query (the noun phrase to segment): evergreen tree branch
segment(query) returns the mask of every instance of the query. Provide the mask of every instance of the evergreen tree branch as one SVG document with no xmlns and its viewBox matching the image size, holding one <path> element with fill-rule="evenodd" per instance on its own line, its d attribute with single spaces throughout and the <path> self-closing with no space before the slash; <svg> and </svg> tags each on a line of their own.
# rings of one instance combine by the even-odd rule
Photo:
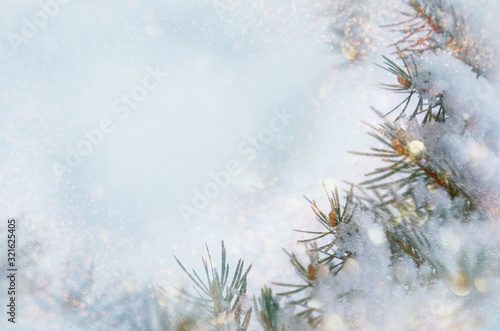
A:
<svg viewBox="0 0 500 331">
<path fill-rule="evenodd" d="M 179 291 L 186 296 L 195 306 L 205 313 L 207 317 L 206 323 L 213 326 L 217 330 L 227 330 L 231 329 L 231 325 L 235 324 L 238 330 L 247 330 L 252 312 L 252 308 L 247 309 L 243 304 L 242 300 L 246 299 L 247 281 L 247 276 L 252 267 L 250 266 L 244 271 L 244 263 L 241 259 L 239 260 L 230 285 L 228 285 L 229 265 L 226 261 L 226 251 L 222 240 L 221 247 L 221 273 L 213 266 L 212 259 L 208 247 L 207 248 L 208 261 L 202 257 L 206 278 L 205 284 L 193 269 L 193 275 L 189 273 L 182 263 L 174 256 L 175 259 L 182 269 L 195 285 L 196 296 L 183 289 Z"/>
<path fill-rule="evenodd" d="M 409 18 L 397 23 L 385 25 L 403 36 L 395 43 L 400 46 L 403 51 L 418 55 L 428 50 L 442 49 L 448 51 L 456 58 L 469 65 L 478 75 L 482 75 L 488 68 L 486 62 L 491 55 L 480 47 L 478 40 L 472 37 L 468 27 L 462 14 L 457 11 L 448 1 L 440 0 L 407 0 L 406 3 L 408 10 L 399 12 L 404 16 Z"/>
</svg>

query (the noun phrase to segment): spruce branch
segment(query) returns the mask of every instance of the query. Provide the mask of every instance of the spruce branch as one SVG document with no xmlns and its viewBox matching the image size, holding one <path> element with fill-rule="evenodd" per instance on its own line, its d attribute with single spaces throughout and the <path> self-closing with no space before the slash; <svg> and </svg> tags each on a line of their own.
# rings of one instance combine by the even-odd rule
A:
<svg viewBox="0 0 500 331">
<path fill-rule="evenodd" d="M 258 300 L 254 296 L 254 306 L 256 310 L 256 315 L 259 322 L 263 328 L 267 331 L 286 331 L 284 324 L 280 329 L 279 326 L 280 322 L 279 317 L 280 308 L 279 301 L 276 297 L 273 296 L 272 290 L 265 285 L 261 290 L 261 295 Z"/>
<path fill-rule="evenodd" d="M 322 231 L 312 231 L 296 230 L 294 231 L 315 235 L 310 238 L 298 241 L 300 243 L 311 244 L 310 248 L 311 252 L 320 253 L 324 256 L 318 260 L 318 263 L 327 265 L 332 268 L 331 262 L 340 259 L 342 260 L 350 256 L 351 253 L 337 252 L 333 249 L 339 240 L 346 239 L 339 236 L 339 230 L 350 224 L 354 216 L 355 211 L 357 207 L 354 198 L 353 188 L 352 186 L 346 197 L 345 205 L 341 205 L 338 189 L 336 188 L 329 193 L 323 184 L 330 206 L 330 211 L 326 213 L 322 212 L 314 200 L 312 201 L 307 198 L 305 199 L 311 204 L 311 208 L 316 216 L 316 220 L 326 229 Z M 347 235 L 352 235 L 351 233 L 347 232 Z"/>
<path fill-rule="evenodd" d="M 182 269 L 194 284 L 194 289 L 197 295 L 193 295 L 184 289 L 179 290 L 186 298 L 203 312 L 209 325 L 213 326 L 217 330 L 231 330 L 235 323 L 238 330 L 247 330 L 253 308 L 248 309 L 243 301 L 246 299 L 247 281 L 247 276 L 251 268 L 251 264 L 244 272 L 244 264 L 243 260 L 239 260 L 234 274 L 231 283 L 228 285 L 229 275 L 229 265 L 226 261 L 226 251 L 222 240 L 221 247 L 222 257 L 220 273 L 213 265 L 210 253 L 207 245 L 208 262 L 202 256 L 206 279 L 205 283 L 195 271 L 191 274 L 178 259 L 174 256 L 175 259 Z"/>
<path fill-rule="evenodd" d="M 409 0 L 405 2 L 407 6 L 407 10 L 399 12 L 405 18 L 400 22 L 384 26 L 391 28 L 391 30 L 400 34 L 402 36 L 395 42 L 403 51 L 417 55 L 429 50 L 443 49 L 449 52 L 456 58 L 472 67 L 473 71 L 479 75 L 483 74 L 487 68 L 485 62 L 485 58 L 491 56 L 480 47 L 478 40 L 472 37 L 468 27 L 462 14 L 457 11 L 452 4 L 444 0 Z"/>
<path fill-rule="evenodd" d="M 382 84 L 382 88 L 398 93 L 408 94 L 398 105 L 384 115 L 384 118 L 400 108 L 401 110 L 394 122 L 398 121 L 407 111 L 410 105 L 412 100 L 416 100 L 414 108 L 408 119 L 414 119 L 419 115 L 425 113 L 423 124 L 430 122 L 433 118 L 437 121 L 441 122 L 445 122 L 445 109 L 442 101 L 443 93 L 439 94 L 432 100 L 426 100 L 426 91 L 415 83 L 419 78 L 419 71 L 413 55 L 406 56 L 400 48 L 396 45 L 399 57 L 403 63 L 404 67 L 400 66 L 386 56 L 383 56 L 384 60 L 383 65 L 375 64 L 396 76 L 397 84 Z M 437 108 L 437 113 L 434 112 Z"/>
<path fill-rule="evenodd" d="M 294 253 L 290 253 L 285 250 L 285 253 L 289 256 L 291 263 L 302 280 L 303 284 L 296 284 L 273 282 L 273 284 L 282 287 L 289 288 L 291 289 L 284 292 L 277 293 L 278 296 L 289 296 L 301 293 L 308 289 L 314 289 L 318 284 L 320 280 L 325 280 L 329 273 L 329 269 L 327 265 L 319 262 L 319 254 L 312 248 L 308 248 L 309 263 L 307 266 L 302 263 Z M 290 301 L 289 304 L 297 306 L 301 309 L 296 315 L 298 318 L 306 320 L 313 327 L 317 327 L 321 321 L 322 315 L 322 310 L 308 304 L 313 298 L 313 291 L 308 291 L 305 297 Z"/>
<path fill-rule="evenodd" d="M 300 261 L 296 254 L 285 251 L 302 282 L 297 284 L 273 282 L 273 284 L 284 287 L 289 289 L 276 295 L 281 296 L 289 296 L 306 292 L 305 296 L 288 302 L 301 308 L 296 317 L 306 320 L 312 327 L 317 327 L 322 319 L 322 310 L 310 304 L 314 297 L 314 293 L 316 286 L 330 275 L 337 275 L 344 265 L 344 261 L 356 254 L 343 248 L 342 241 L 348 241 L 353 234 L 358 230 L 352 222 L 358 205 L 354 201 L 353 186 L 347 194 L 345 201 L 342 205 L 337 187 L 329 193 L 323 184 L 329 203 L 329 211 L 325 213 L 318 206 L 315 201 L 307 200 L 310 204 L 318 222 L 326 229 L 322 231 L 311 231 L 295 230 L 297 231 L 313 235 L 311 238 L 298 241 L 306 246 L 309 263 L 305 264 Z"/>
<path fill-rule="evenodd" d="M 407 134 L 400 126 L 385 121 L 378 129 L 368 124 L 373 131 L 368 134 L 384 145 L 386 149 L 372 148 L 372 152 L 365 153 L 349 152 L 353 154 L 379 158 L 383 163 L 389 163 L 387 167 L 378 168 L 366 175 L 371 178 L 359 184 L 369 190 L 386 189 L 390 187 L 396 192 L 405 189 L 409 189 L 410 185 L 422 179 L 429 185 L 436 185 L 446 191 L 451 198 L 463 197 L 472 204 L 472 199 L 453 181 L 452 177 L 439 162 L 446 163 L 444 160 L 434 161 L 426 152 L 425 143 L 421 140 Z M 454 167 L 446 166 L 447 170 Z M 380 115 L 380 112 L 375 111 Z"/>
<path fill-rule="evenodd" d="M 370 195 L 361 187 L 357 187 L 360 192 L 356 197 L 359 201 L 360 209 L 370 211 L 374 214 L 377 222 L 384 227 L 386 237 L 390 245 L 391 255 L 392 260 L 407 256 L 415 263 L 416 267 L 427 265 L 431 267 L 430 272 L 425 274 L 429 281 L 446 275 L 446 268 L 438 261 L 433 260 L 426 252 L 430 252 L 434 248 L 432 243 L 421 230 L 421 226 L 425 225 L 432 212 L 424 206 L 419 206 L 411 189 L 405 192 L 397 192 L 388 187 L 385 194 L 374 188 Z"/>
<path fill-rule="evenodd" d="M 428 187 L 439 188 L 446 192 L 452 200 L 461 200 L 466 212 L 474 208 L 473 198 L 458 185 L 456 180 L 460 178 L 449 161 L 441 159 L 435 160 L 428 154 L 425 143 L 413 134 L 405 132 L 400 126 L 386 120 L 377 128 L 370 125 L 372 130 L 369 134 L 383 144 L 383 148 L 373 148 L 368 153 L 350 152 L 354 154 L 377 158 L 389 165 L 377 168 L 365 176 L 371 177 L 356 186 L 359 192 L 356 197 L 361 210 L 368 210 L 374 213 L 379 223 L 385 227 L 393 258 L 409 256 L 419 268 L 424 262 L 432 267 L 431 278 L 442 277 L 446 274 L 445 268 L 437 261 L 433 261 L 423 252 L 431 250 L 431 242 L 420 232 L 420 227 L 434 213 L 424 205 L 419 205 L 415 188 L 422 184 Z M 442 214 L 437 217 L 442 218 Z"/>
</svg>

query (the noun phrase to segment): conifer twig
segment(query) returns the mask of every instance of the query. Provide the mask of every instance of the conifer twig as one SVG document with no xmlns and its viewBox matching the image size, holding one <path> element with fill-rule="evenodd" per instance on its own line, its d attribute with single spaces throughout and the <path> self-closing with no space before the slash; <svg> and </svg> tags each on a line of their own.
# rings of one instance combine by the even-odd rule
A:
<svg viewBox="0 0 500 331">
<path fill-rule="evenodd" d="M 175 259 L 182 269 L 195 285 L 196 296 L 183 289 L 179 289 L 181 293 L 205 314 L 206 322 L 216 328 L 216 330 L 229 330 L 231 325 L 235 324 L 238 330 L 247 330 L 252 312 L 252 308 L 247 308 L 243 301 L 246 301 L 247 276 L 251 268 L 251 264 L 244 272 L 244 263 L 240 258 L 230 284 L 228 284 L 229 274 L 229 265 L 226 261 L 226 252 L 223 240 L 221 244 L 222 258 L 220 275 L 218 270 L 213 266 L 212 259 L 207 246 L 208 261 L 202 257 L 206 278 L 206 282 L 202 281 L 199 275 L 194 270 L 192 275 L 174 255 Z"/>
</svg>

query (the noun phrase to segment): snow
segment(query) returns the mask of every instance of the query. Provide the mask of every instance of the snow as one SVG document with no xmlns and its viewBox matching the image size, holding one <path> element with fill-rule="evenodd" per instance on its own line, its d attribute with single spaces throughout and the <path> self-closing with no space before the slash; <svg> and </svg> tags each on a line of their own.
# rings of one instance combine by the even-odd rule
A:
<svg viewBox="0 0 500 331">
<path fill-rule="evenodd" d="M 381 121 L 369 108 L 390 109 L 401 100 L 398 95 L 380 91 L 378 82 L 394 82 L 396 78 L 371 64 L 382 63 L 381 54 L 391 56 L 392 34 L 381 34 L 376 20 L 394 19 L 387 8 L 397 2 L 367 1 L 362 13 L 372 13 L 361 29 L 369 48 L 360 60 L 347 48 L 337 49 L 327 42 L 331 35 L 324 2 L 286 1 L 235 2 L 220 8 L 220 1 L 102 1 L 60 1 L 57 10 L 21 44 L 13 46 L 9 33 L 23 34 L 23 25 L 33 23 L 44 10 L 37 1 L 4 4 L 0 60 L 0 151 L 3 156 L 0 177 L 0 215 L 18 220 L 19 291 L 18 326 L 24 330 L 104 329 L 119 319 L 130 329 L 143 324 L 149 314 L 135 314 L 151 302 L 175 311 L 172 286 L 191 286 L 171 255 L 175 254 L 186 265 L 201 272 L 205 242 L 218 262 L 220 242 L 224 238 L 232 271 L 240 257 L 253 266 L 249 276 L 249 295 L 258 295 L 260 287 L 273 281 L 296 281 L 296 276 L 281 248 L 306 254 L 296 241 L 308 237 L 292 229 L 313 230 L 320 229 L 303 194 L 328 209 L 323 187 L 349 189 L 343 181 L 360 182 L 375 164 L 369 159 L 345 153 L 349 150 L 364 151 L 374 144 L 361 120 L 375 125 Z M 480 77 L 452 54 L 428 52 L 418 63 L 420 79 L 414 83 L 429 101 L 441 96 L 447 111 L 445 123 L 432 123 L 424 127 L 411 120 L 402 124 L 413 138 L 408 147 L 413 155 L 425 154 L 442 161 L 442 166 L 484 213 L 472 212 L 468 224 L 453 221 L 463 217 L 463 206 L 443 192 L 419 182 L 417 203 L 441 215 L 449 212 L 443 225 L 438 217 L 422 220 L 421 229 L 437 246 L 422 248 L 429 258 L 450 266 L 450 277 L 429 285 L 423 274 L 408 257 L 392 260 L 384 229 L 373 214 L 366 212 L 340 234 L 360 229 L 353 239 L 339 242 L 343 251 L 357 251 L 337 277 L 324 277 L 309 305 L 324 310 L 323 329 L 328 330 L 350 326 L 356 329 L 441 328 L 486 329 L 498 316 L 498 202 L 500 198 L 498 74 L 493 60 L 486 75 Z M 494 55 L 497 45 L 498 5 L 490 0 L 470 3 L 455 1 L 458 9 L 471 14 L 472 36 L 480 36 Z M 125 99 L 129 94 L 137 103 L 131 106 Z M 10 325 L 3 317 L 0 328 L 7 329 Z M 474 269 L 474 279 L 463 272 Z M 332 295 L 343 296 L 339 301 L 331 301 Z M 72 156 L 77 166 L 67 165 Z"/>
</svg>

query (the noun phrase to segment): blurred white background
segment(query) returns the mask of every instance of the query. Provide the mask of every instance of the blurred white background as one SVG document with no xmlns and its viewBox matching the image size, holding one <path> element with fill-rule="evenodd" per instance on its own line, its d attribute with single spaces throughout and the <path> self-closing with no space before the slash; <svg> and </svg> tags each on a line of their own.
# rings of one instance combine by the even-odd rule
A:
<svg viewBox="0 0 500 331">
<path fill-rule="evenodd" d="M 139 289 L 154 281 L 167 285 L 182 285 L 184 276 L 171 255 L 176 255 L 189 266 L 199 269 L 206 242 L 215 256 L 219 256 L 220 240 L 224 239 L 233 265 L 239 257 L 254 265 L 250 278 L 250 293 L 279 276 L 288 261 L 280 248 L 301 249 L 293 243 L 302 237 L 292 229 L 315 226 L 314 217 L 303 195 L 326 205 L 322 181 L 331 189 L 337 183 L 342 190 L 350 187 L 342 181 L 356 181 L 363 172 L 363 160 L 346 154 L 346 150 L 361 150 L 367 145 L 366 127 L 360 122 L 376 120 L 368 105 L 383 107 L 392 103 L 377 90 L 378 79 L 385 74 L 370 63 L 380 56 L 352 66 L 345 66 L 346 58 L 330 50 L 326 40 L 330 28 L 321 15 L 322 4 L 299 1 L 242 1 L 221 11 L 221 1 L 75 1 L 57 3 L 45 24 L 39 13 L 43 10 L 37 1 L 2 1 L 0 40 L 0 145 L 1 157 L 0 216 L 18 218 L 21 245 L 29 252 L 32 241 L 43 243 L 43 254 L 36 255 L 36 263 L 26 278 L 37 274 L 56 284 L 68 276 L 60 271 L 69 260 L 91 258 L 96 266 L 96 282 L 104 284 L 119 278 Z M 201 190 L 213 180 L 209 173 L 222 171 L 234 159 L 242 171 L 196 215 L 187 219 L 179 212 L 182 205 L 192 206 L 195 189 Z M 169 74 L 124 120 L 113 110 L 113 103 L 140 85 L 148 74 L 149 67 Z M 294 116 L 284 130 L 278 133 L 250 160 L 238 150 L 238 146 L 268 127 L 276 111 L 284 111 Z M 95 130 L 106 117 L 114 124 L 114 132 L 103 135 L 102 141 L 70 171 L 61 172 L 68 156 L 85 138 L 84 131 Z M 30 319 L 55 320 L 59 317 L 30 314 L 20 305 L 20 321 L 29 325 Z M 25 28 L 39 18 L 38 26 L 27 39 Z"/>
</svg>

